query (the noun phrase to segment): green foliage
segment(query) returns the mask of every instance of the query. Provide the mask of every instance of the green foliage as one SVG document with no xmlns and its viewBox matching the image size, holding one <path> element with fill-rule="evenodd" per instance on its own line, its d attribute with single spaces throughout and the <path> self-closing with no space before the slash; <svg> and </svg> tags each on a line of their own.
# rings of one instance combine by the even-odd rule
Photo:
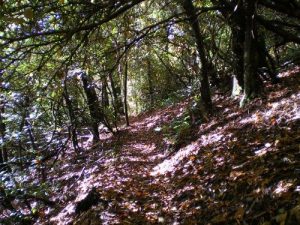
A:
<svg viewBox="0 0 300 225">
<path fill-rule="evenodd" d="M 105 116 L 105 118 L 108 123 L 113 125 L 116 126 L 118 121 L 119 121 L 119 115 L 115 113 L 115 111 L 113 107 L 114 106 L 109 106 L 107 107 L 103 107 L 103 112 Z"/>
<path fill-rule="evenodd" d="M 29 177 L 24 173 L 17 171 L 12 174 L 7 174 L 3 172 L 0 173 L 0 198 L 3 203 L 7 208 L 11 208 L 13 201 L 15 206 L 11 209 L 11 213 L 10 217 L 0 222 L 4 224 L 23 224 L 32 223 L 40 209 L 44 208 L 46 202 L 50 202 L 49 198 L 51 191 L 49 183 L 42 183 L 35 181 L 31 183 L 28 183 Z M 24 213 L 24 205 L 30 213 Z"/>
<path fill-rule="evenodd" d="M 90 114 L 87 98 L 84 92 L 82 82 L 78 74 L 69 74 L 74 70 L 86 71 L 90 77 L 106 121 L 99 122 L 116 125 L 121 122 L 122 107 L 128 103 L 131 114 L 136 114 L 153 108 L 169 106 L 191 95 L 195 96 L 187 111 L 173 120 L 169 126 L 162 127 L 165 136 L 173 141 L 175 148 L 185 144 L 191 135 L 193 127 L 207 120 L 207 116 L 199 95 L 201 76 L 201 68 L 200 57 L 197 51 L 195 39 L 179 1 L 115 1 L 77 1 L 58 0 L 54 1 L 22 0 L 16 1 L 0 1 L 0 71 L 1 105 L 0 116 L 1 120 L 0 143 L 1 151 L 7 151 L 8 164 L 13 171 L 19 171 L 24 168 L 28 169 L 34 160 L 42 159 L 52 153 L 58 152 L 62 145 L 70 146 L 69 140 L 96 120 Z M 212 1 L 190 1 L 195 5 L 208 61 L 218 70 L 217 77 L 223 85 L 232 72 L 235 60 L 232 50 L 232 33 L 231 26 L 239 27 L 230 20 L 235 16 L 236 9 L 221 5 L 212 5 Z M 299 19 L 284 13 L 284 6 L 273 1 L 275 6 L 283 7 L 283 12 L 277 12 L 262 1 L 257 4 L 259 19 L 276 22 L 276 28 L 285 30 L 289 35 L 283 37 L 260 23 L 259 30 L 266 42 L 266 51 L 281 64 L 295 59 L 299 61 L 299 45 L 287 38 L 298 35 Z M 43 191 L 46 187 L 40 185 L 40 190 L 35 187 L 27 187 L 26 192 L 32 195 Z M 124 83 L 125 69 L 128 76 L 128 96 L 124 95 Z M 5 186 L 9 195 L 18 195 L 20 189 Z M 20 172 L 12 175 L 30 184 Z M 216 6 L 223 6 L 218 9 L 209 9 Z M 224 17 L 221 10 L 227 10 Z M 122 147 L 117 142 L 116 149 Z M 124 102 L 125 96 L 129 102 Z M 46 163 L 42 167 L 51 165 Z"/>
<path fill-rule="evenodd" d="M 189 93 L 185 89 L 181 89 L 183 90 L 180 90 L 172 92 L 169 93 L 166 98 L 161 98 L 159 101 L 158 99 L 157 107 L 163 107 L 170 106 L 179 102 L 180 102 L 188 97 Z"/>
<path fill-rule="evenodd" d="M 192 127 L 190 121 L 190 117 L 187 112 L 185 113 L 179 117 L 174 118 L 170 124 L 168 125 L 163 126 L 162 131 L 162 132 L 167 139 L 172 143 L 172 150 L 176 150 L 183 145 L 189 141 L 191 137 Z"/>
<path fill-rule="evenodd" d="M 291 63 L 298 64 L 300 63 L 300 54 L 299 45 L 297 44 L 293 44 L 291 43 L 279 50 L 281 54 L 281 63 L 284 64 L 282 65 Z"/>
</svg>

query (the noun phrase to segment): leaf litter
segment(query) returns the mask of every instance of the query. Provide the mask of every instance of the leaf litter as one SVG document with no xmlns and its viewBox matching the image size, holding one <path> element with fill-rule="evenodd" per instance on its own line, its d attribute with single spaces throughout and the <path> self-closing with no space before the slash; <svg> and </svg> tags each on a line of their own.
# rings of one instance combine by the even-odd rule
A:
<svg viewBox="0 0 300 225">
<path fill-rule="evenodd" d="M 51 199 L 57 203 L 56 208 L 39 219 L 37 224 L 172 224 L 293 224 L 300 216 L 300 178 L 300 130 L 300 102 L 299 77 L 300 67 L 281 73 L 281 84 L 267 85 L 266 95 L 254 100 L 244 108 L 238 108 L 238 100 L 227 96 L 215 96 L 213 104 L 217 106 L 215 114 L 208 122 L 200 125 L 190 131 L 193 138 L 189 143 L 183 142 L 179 149 L 172 152 L 168 151 L 171 141 L 163 135 L 163 126 L 168 126 L 175 117 L 183 113 L 188 104 L 189 100 L 131 118 L 131 126 L 122 127 L 117 135 L 113 136 L 102 135 L 100 146 L 84 150 L 79 159 L 71 151 L 60 157 L 48 175 L 56 188 Z M 99 203 L 92 206 L 80 214 L 75 214 L 76 206 L 87 194 L 94 187 L 102 200 L 108 203 L 105 207 Z"/>
</svg>

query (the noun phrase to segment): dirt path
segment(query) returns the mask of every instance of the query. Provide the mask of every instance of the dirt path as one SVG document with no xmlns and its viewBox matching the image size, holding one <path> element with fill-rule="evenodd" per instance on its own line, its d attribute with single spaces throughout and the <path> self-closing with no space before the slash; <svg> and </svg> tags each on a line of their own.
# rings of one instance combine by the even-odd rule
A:
<svg viewBox="0 0 300 225">
<path fill-rule="evenodd" d="M 166 151 L 167 145 L 163 135 L 160 131 L 163 125 L 167 125 L 176 115 L 180 115 L 187 103 L 183 103 L 169 107 L 151 114 L 146 114 L 132 119 L 130 127 L 121 128 L 118 135 L 108 138 L 103 138 L 102 143 L 102 156 L 96 153 L 94 149 L 84 153 L 82 161 L 78 161 L 73 169 L 69 168 L 64 171 L 74 170 L 77 171 L 76 182 L 68 176 L 68 188 L 79 194 L 75 197 L 75 202 L 79 202 L 92 187 L 96 187 L 102 198 L 109 201 L 109 207 L 103 210 L 95 218 L 91 215 L 83 216 L 78 220 L 76 224 L 89 224 L 89 220 L 103 221 L 98 224 L 154 224 L 158 221 L 165 221 L 165 217 L 163 212 L 168 200 L 161 197 L 165 195 L 166 189 L 170 188 L 167 183 L 162 181 L 160 177 L 151 175 L 153 168 L 163 161 L 169 153 Z M 52 218 L 52 222 L 58 224 L 65 224 L 73 220 L 75 203 L 70 201 L 56 217 Z"/>
<path fill-rule="evenodd" d="M 279 224 L 276 218 L 287 218 L 290 209 L 296 206 L 300 200 L 300 181 L 299 177 L 300 155 L 299 147 L 300 103 L 299 77 L 300 67 L 294 71 L 282 74 L 282 83 L 275 86 L 268 86 L 267 96 L 255 100 L 244 109 L 238 108 L 238 101 L 228 97 L 215 96 L 214 104 L 220 109 L 208 123 L 200 125 L 194 133 L 195 138 L 170 156 L 168 150 L 168 144 L 161 130 L 164 125 L 168 125 L 176 116 L 180 116 L 188 103 L 187 102 L 140 116 L 131 120 L 131 126 L 122 128 L 117 136 L 102 138 L 103 146 L 85 151 L 79 160 L 72 158 L 73 152 L 63 158 L 53 176 L 56 180 L 52 182 L 63 184 L 55 200 L 62 205 L 59 214 L 51 219 L 53 224 L 68 224 L 73 222 L 77 225 L 96 224 L 174 224 L 265 224 L 266 220 L 270 224 Z M 97 204 L 79 216 L 74 213 L 75 206 L 94 186 L 102 198 L 108 202 L 108 207 Z"/>
<path fill-rule="evenodd" d="M 157 224 L 157 222 L 165 222 L 170 215 L 166 215 L 168 204 L 168 197 L 171 195 L 166 194 L 171 188 L 169 183 L 163 181 L 163 177 L 152 175 L 153 170 L 158 164 L 162 163 L 169 153 L 166 151 L 167 145 L 161 130 L 164 125 L 168 125 L 174 118 L 183 112 L 183 107 L 188 103 L 184 103 L 164 109 L 153 114 L 144 115 L 133 120 L 130 127 L 122 129 L 116 139 L 105 145 L 107 149 L 115 148 L 117 155 L 115 160 L 110 162 L 106 167 L 105 175 L 102 178 L 100 188 L 105 190 L 103 194 L 107 199 L 115 199 L 116 204 L 109 207 L 115 211 L 115 217 L 111 215 L 105 218 L 104 216 L 102 222 L 108 224 Z M 106 177 L 112 175 L 110 178 Z"/>
</svg>

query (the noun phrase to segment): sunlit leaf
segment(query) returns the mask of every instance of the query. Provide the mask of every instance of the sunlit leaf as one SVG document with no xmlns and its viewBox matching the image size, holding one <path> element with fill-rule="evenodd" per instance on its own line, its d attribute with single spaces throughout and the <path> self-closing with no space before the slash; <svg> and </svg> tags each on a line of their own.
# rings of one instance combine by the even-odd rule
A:
<svg viewBox="0 0 300 225">
<path fill-rule="evenodd" d="M 160 223 L 164 223 L 165 221 L 166 220 L 162 217 L 158 217 L 158 222 Z"/>
<path fill-rule="evenodd" d="M 191 155 L 189 159 L 191 160 L 189 161 L 195 161 L 196 160 L 196 156 L 195 155 Z"/>
</svg>

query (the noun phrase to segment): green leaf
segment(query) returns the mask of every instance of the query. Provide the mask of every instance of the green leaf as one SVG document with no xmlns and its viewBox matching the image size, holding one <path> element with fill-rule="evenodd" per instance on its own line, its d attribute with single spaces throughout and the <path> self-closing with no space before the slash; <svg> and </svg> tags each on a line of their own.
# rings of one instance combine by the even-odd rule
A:
<svg viewBox="0 0 300 225">
<path fill-rule="evenodd" d="M 37 207 L 36 209 L 35 207 L 31 209 L 32 213 L 35 214 L 37 213 Z"/>
</svg>

